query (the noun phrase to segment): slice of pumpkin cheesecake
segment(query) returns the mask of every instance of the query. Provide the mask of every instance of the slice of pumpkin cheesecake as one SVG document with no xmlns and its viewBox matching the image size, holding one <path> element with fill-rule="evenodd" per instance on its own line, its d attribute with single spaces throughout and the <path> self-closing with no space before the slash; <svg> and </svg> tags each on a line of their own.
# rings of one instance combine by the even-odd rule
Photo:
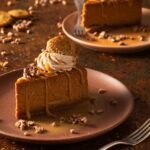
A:
<svg viewBox="0 0 150 150">
<path fill-rule="evenodd" d="M 102 27 L 122 27 L 122 26 L 138 24 L 141 22 L 142 10 L 142 0 L 86 0 L 83 7 L 82 14 L 82 25 L 87 28 L 95 26 Z"/>
<path fill-rule="evenodd" d="M 41 53 L 37 58 L 35 63 L 30 65 L 24 69 L 23 76 L 18 79 L 15 84 L 16 102 L 16 113 L 15 111 L 16 118 L 26 118 L 30 119 L 32 115 L 34 115 L 45 112 L 48 115 L 52 116 L 51 110 L 55 110 L 64 107 L 66 107 L 84 100 L 88 97 L 88 91 L 87 74 L 86 69 L 76 64 L 76 53 L 74 44 L 70 40 L 64 36 L 58 36 L 49 40 L 47 44 L 46 50 Z"/>
</svg>

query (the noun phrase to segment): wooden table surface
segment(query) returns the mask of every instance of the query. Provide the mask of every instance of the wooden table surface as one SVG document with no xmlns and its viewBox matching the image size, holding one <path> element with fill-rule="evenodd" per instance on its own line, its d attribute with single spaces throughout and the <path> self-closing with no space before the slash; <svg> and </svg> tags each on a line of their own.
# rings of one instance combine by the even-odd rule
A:
<svg viewBox="0 0 150 150">
<path fill-rule="evenodd" d="M 116 78 L 125 84 L 129 88 L 133 95 L 135 99 L 135 104 L 134 109 L 132 113 L 128 119 L 121 125 L 115 129 L 108 133 L 97 138 L 87 141 L 79 143 L 64 145 L 38 145 L 22 143 L 22 142 L 13 141 L 2 136 L 0 136 L 0 150 L 37 150 L 35 149 L 43 150 L 47 149 L 56 150 L 60 149 L 69 150 L 95 150 L 107 143 L 117 139 L 119 139 L 127 135 L 140 126 L 144 121 L 150 117 L 150 53 L 150 49 L 139 53 L 127 54 L 106 54 L 93 51 L 77 46 L 77 48 L 79 59 L 79 63 L 84 66 L 98 70 L 108 74 Z M 0 74 L 4 73 L 17 68 L 24 67 L 28 64 L 33 61 L 35 57 L 39 54 L 42 48 L 45 48 L 47 40 L 57 34 L 62 30 L 58 28 L 57 23 L 62 21 L 63 18 L 75 10 L 72 0 L 68 0 L 67 5 L 63 5 L 59 3 L 47 6 L 48 7 L 38 7 L 35 11 L 33 17 L 33 24 L 31 28 L 31 34 L 19 33 L 19 37 L 22 39 L 22 43 L 18 45 L 14 44 L 0 44 L 0 57 L 0 61 L 4 62 L 7 61 L 9 65 L 6 67 L 0 67 Z M 123 150 L 150 150 L 150 137 L 146 140 L 138 145 L 134 147 L 122 146 L 118 146 L 112 149 Z M 1 0 L 0 5 L 0 10 L 9 10 L 13 8 L 22 7 L 27 8 L 33 4 L 33 0 L 27 1 L 22 1 L 22 3 L 16 4 L 10 7 L 6 6 L 6 0 Z M 9 27 L 5 30 L 13 32 L 12 28 Z M 4 56 L 1 52 L 4 51 L 7 53 Z"/>
</svg>

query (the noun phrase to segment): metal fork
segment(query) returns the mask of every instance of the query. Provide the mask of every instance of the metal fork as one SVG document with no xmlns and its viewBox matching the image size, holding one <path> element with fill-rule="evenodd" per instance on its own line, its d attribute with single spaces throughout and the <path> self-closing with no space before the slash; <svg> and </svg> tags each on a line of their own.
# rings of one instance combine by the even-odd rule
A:
<svg viewBox="0 0 150 150">
<path fill-rule="evenodd" d="M 106 145 L 103 147 L 98 150 L 106 150 L 116 145 L 117 145 L 121 144 L 134 146 L 138 144 L 150 136 L 150 117 L 141 127 L 128 136 L 119 141 L 115 141 Z"/>
<path fill-rule="evenodd" d="M 85 34 L 85 30 L 83 26 L 81 24 L 81 15 L 83 6 L 84 0 L 74 0 L 75 5 L 77 9 L 77 22 L 75 26 L 74 27 L 74 34 L 80 36 L 86 35 Z"/>
</svg>

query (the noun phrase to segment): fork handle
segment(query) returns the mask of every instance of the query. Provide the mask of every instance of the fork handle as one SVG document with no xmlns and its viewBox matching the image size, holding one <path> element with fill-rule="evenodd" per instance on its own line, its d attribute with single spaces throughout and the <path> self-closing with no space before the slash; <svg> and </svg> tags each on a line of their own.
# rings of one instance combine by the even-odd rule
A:
<svg viewBox="0 0 150 150">
<path fill-rule="evenodd" d="M 81 22 L 81 14 L 83 6 L 84 0 L 74 0 L 75 5 L 77 10 L 78 15 L 77 22 L 79 25 Z"/>
<path fill-rule="evenodd" d="M 98 149 L 99 150 L 106 150 L 116 145 L 124 144 L 127 145 L 127 143 L 122 141 L 116 141 L 112 142 Z"/>
</svg>

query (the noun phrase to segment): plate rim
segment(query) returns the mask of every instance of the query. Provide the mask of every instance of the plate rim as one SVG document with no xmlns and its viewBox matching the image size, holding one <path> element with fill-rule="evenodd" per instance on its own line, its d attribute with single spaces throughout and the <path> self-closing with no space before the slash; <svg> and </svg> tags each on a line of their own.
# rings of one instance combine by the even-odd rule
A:
<svg viewBox="0 0 150 150">
<path fill-rule="evenodd" d="M 93 43 L 92 46 L 89 42 L 88 44 L 88 41 L 83 41 L 85 40 L 80 39 L 77 37 L 69 33 L 66 28 L 66 24 L 65 26 L 66 23 L 72 16 L 77 15 L 77 11 L 75 11 L 65 17 L 62 22 L 62 29 L 65 35 L 72 40 L 80 45 L 82 45 L 84 47 L 95 50 L 96 49 L 102 49 L 100 50 L 96 50 L 100 52 L 116 53 L 124 53 L 135 52 L 135 50 L 133 51 L 130 50 L 137 49 L 136 51 L 141 51 L 142 48 L 145 48 L 150 47 L 150 42 L 145 42 L 141 44 L 130 45 L 129 47 L 129 45 L 122 47 L 124 46 L 110 46 L 100 45 Z M 146 8 L 141 8 L 144 10 L 150 11 L 150 9 Z M 112 51 L 111 51 L 107 49 L 112 49 Z"/>
<path fill-rule="evenodd" d="M 58 144 L 67 144 L 80 142 L 84 141 L 104 135 L 104 134 L 109 132 L 122 124 L 129 116 L 133 110 L 134 106 L 134 99 L 132 94 L 128 88 L 120 81 L 112 76 L 109 75 L 100 71 L 94 69 L 88 68 L 86 68 L 86 70 L 90 70 L 96 72 L 101 73 L 111 78 L 112 78 L 122 85 L 127 91 L 130 96 L 130 102 L 131 100 L 130 108 L 128 112 L 125 117 L 118 122 L 110 126 L 109 129 L 107 128 L 104 130 L 100 132 L 101 131 L 98 131 L 88 135 L 85 135 L 79 134 L 79 136 L 77 135 L 78 136 L 69 137 L 69 139 L 61 138 L 55 138 L 48 140 L 50 139 L 41 139 L 43 138 L 37 139 L 39 138 L 35 139 L 34 138 L 33 136 L 29 137 L 23 136 L 25 137 L 15 134 L 11 133 L 7 133 L 3 131 L 0 130 L 0 135 L 14 140 L 23 142 L 27 143 L 40 144 L 51 144 L 49 145 Z M 7 75 L 14 73 L 18 73 L 24 69 L 22 68 L 18 68 L 20 69 L 15 69 L 8 72 L 4 73 L 0 75 L 0 78 L 5 77 Z"/>
</svg>

